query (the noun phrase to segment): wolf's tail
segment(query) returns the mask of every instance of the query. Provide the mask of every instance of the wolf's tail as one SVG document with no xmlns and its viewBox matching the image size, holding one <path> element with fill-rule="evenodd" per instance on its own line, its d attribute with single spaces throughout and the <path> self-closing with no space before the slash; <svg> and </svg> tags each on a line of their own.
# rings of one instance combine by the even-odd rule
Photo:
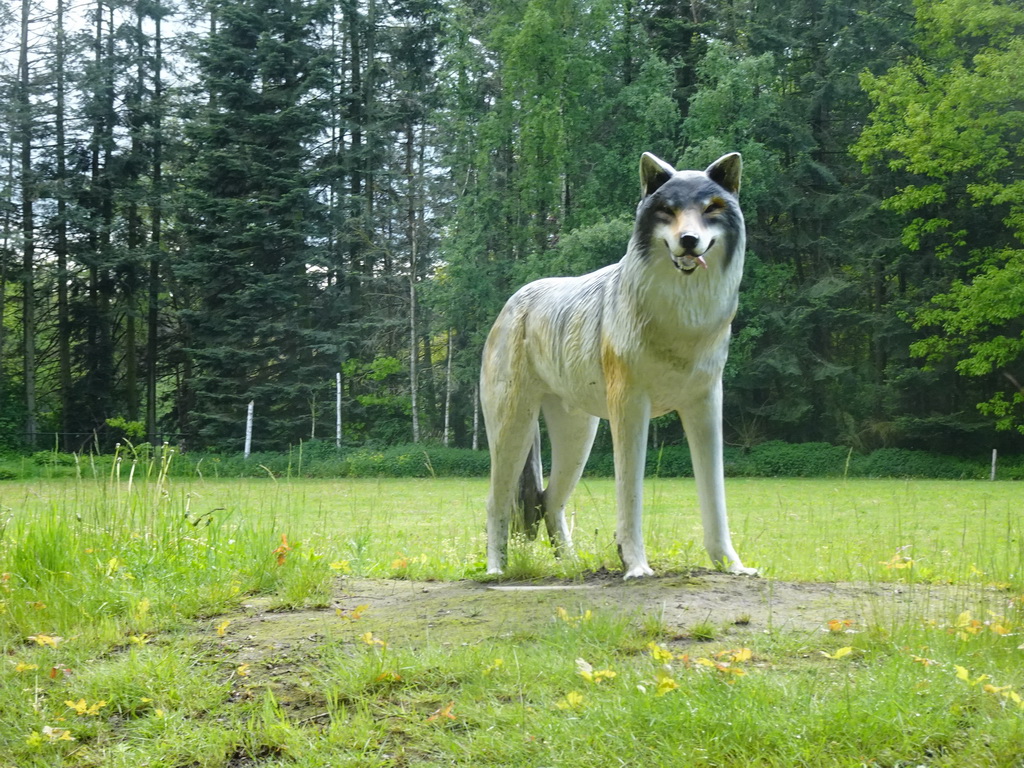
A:
<svg viewBox="0 0 1024 768">
<path fill-rule="evenodd" d="M 524 533 L 531 541 L 536 537 L 540 523 L 544 516 L 543 469 L 541 454 L 541 436 L 539 422 L 535 429 L 534 441 L 520 477 L 517 509 L 513 518 L 513 531 Z"/>
</svg>

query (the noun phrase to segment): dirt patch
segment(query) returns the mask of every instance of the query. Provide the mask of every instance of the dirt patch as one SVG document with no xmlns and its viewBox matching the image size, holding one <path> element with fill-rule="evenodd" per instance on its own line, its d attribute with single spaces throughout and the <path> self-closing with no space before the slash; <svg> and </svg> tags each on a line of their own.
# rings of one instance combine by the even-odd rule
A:
<svg viewBox="0 0 1024 768">
<path fill-rule="evenodd" d="M 712 629 L 714 638 L 737 643 L 750 634 L 779 633 L 815 633 L 827 629 L 830 621 L 847 621 L 858 627 L 949 616 L 968 602 L 974 607 L 989 600 L 968 588 L 933 585 L 782 582 L 770 579 L 739 577 L 703 570 L 625 582 L 619 574 L 595 573 L 580 581 L 550 581 L 539 583 L 420 582 L 401 580 L 340 579 L 331 607 L 288 611 L 269 611 L 270 600 L 250 599 L 232 619 L 220 643 L 238 656 L 239 662 L 272 662 L 276 654 L 283 658 L 308 654 L 324 643 L 358 643 L 368 631 L 379 639 L 408 649 L 428 644 L 466 645 L 492 638 L 530 638 L 546 624 L 558 620 L 560 608 L 570 619 L 587 611 L 612 613 L 641 621 L 659 621 L 667 637 L 678 643 L 698 640 L 693 628 Z"/>
</svg>

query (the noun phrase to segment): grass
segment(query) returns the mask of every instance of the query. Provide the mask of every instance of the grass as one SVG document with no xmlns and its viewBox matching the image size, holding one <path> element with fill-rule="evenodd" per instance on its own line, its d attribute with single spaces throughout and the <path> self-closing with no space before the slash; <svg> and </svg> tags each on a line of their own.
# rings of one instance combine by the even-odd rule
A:
<svg viewBox="0 0 1024 768">
<path fill-rule="evenodd" d="M 1024 760 L 1024 596 L 1020 488 L 1010 483 L 917 481 L 729 480 L 732 527 L 738 551 L 768 579 L 892 584 L 888 595 L 948 587 L 958 595 L 956 610 L 927 618 L 917 604 L 879 607 L 879 621 L 851 627 L 835 615 L 812 633 L 777 630 L 734 634 L 750 618 L 729 613 L 696 619 L 685 638 L 658 615 L 590 610 L 585 600 L 508 632 L 479 636 L 451 622 L 414 639 L 394 624 L 353 624 L 349 638 L 310 631 L 277 652 L 255 653 L 239 627 L 239 605 L 258 596 L 270 610 L 329 606 L 343 576 L 484 580 L 483 480 L 171 481 L 160 470 L 134 473 L 126 466 L 103 481 L 3 482 L 0 492 L 0 768 L 56 766 L 594 766 L 598 765 L 691 766 L 1019 766 Z M 616 569 L 613 483 L 588 480 L 572 501 L 579 560 L 558 562 L 545 544 L 514 543 L 511 558 L 517 576 L 577 578 L 601 567 Z M 650 480 L 645 524 L 652 565 L 661 572 L 705 566 L 692 480 Z"/>
</svg>

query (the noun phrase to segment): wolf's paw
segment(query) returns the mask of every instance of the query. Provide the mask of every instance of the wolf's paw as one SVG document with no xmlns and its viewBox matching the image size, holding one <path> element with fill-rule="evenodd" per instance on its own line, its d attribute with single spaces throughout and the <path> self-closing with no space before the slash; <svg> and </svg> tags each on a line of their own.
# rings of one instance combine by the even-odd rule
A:
<svg viewBox="0 0 1024 768">
<path fill-rule="evenodd" d="M 722 561 L 716 561 L 715 564 L 716 569 L 728 574 L 748 576 L 756 578 L 759 574 L 758 569 L 746 567 L 737 559 L 735 560 L 725 559 Z"/>
<path fill-rule="evenodd" d="M 624 575 L 624 580 L 626 580 L 645 577 L 654 575 L 654 571 L 644 562 L 629 568 Z"/>
<path fill-rule="evenodd" d="M 730 574 L 754 577 L 759 577 L 759 569 L 741 566 L 742 564 L 731 564 L 725 571 Z"/>
</svg>

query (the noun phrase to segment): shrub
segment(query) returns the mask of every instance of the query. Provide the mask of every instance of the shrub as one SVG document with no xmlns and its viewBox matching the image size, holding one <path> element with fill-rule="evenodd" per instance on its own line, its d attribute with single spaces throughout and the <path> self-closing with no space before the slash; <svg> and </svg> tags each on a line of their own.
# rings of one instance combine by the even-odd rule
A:
<svg viewBox="0 0 1024 768">
<path fill-rule="evenodd" d="M 794 444 L 777 441 L 771 441 L 756 446 L 743 453 L 733 454 L 729 473 L 738 476 L 763 477 L 826 477 L 843 475 L 850 449 L 825 443 L 806 443 Z"/>
<path fill-rule="evenodd" d="M 915 450 L 894 448 L 882 448 L 866 456 L 858 457 L 855 466 L 857 475 L 869 477 L 904 477 L 946 479 L 979 479 L 987 476 L 983 464 L 954 457 Z"/>
</svg>

